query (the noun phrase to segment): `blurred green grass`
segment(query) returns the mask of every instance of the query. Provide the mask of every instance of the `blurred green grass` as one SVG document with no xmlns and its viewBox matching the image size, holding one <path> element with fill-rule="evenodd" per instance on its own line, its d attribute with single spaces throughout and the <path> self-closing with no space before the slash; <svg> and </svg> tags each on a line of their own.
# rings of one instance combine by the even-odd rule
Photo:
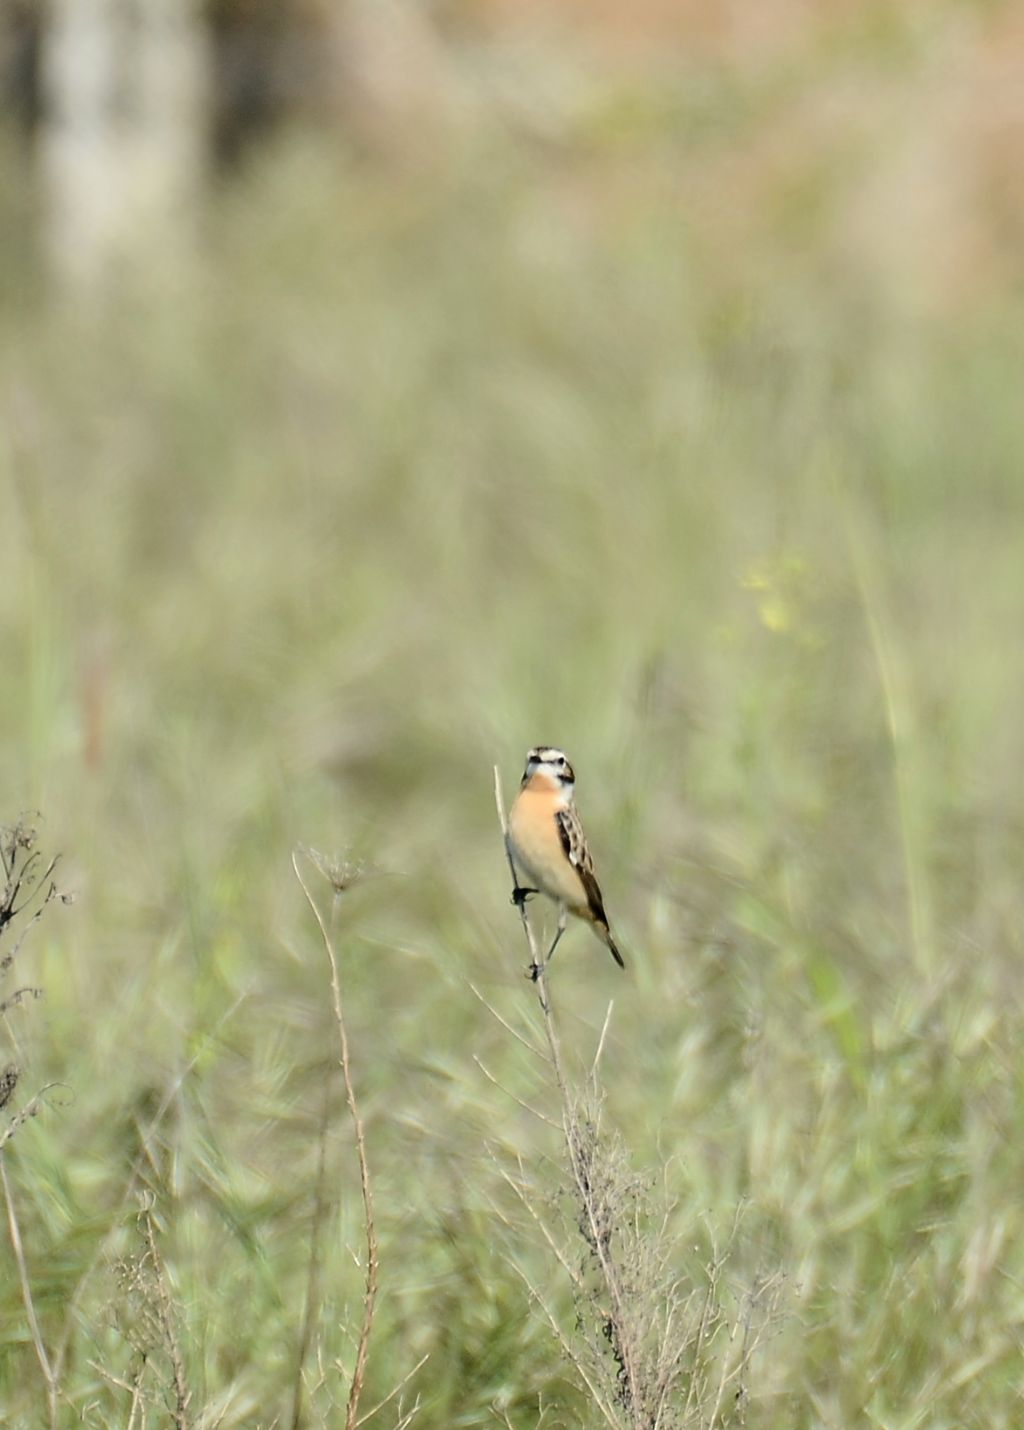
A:
<svg viewBox="0 0 1024 1430">
<path fill-rule="evenodd" d="M 373 1404 L 424 1356 L 419 1425 L 537 1424 L 588 1414 L 510 1259 L 559 1288 L 527 1218 L 510 1205 L 493 1158 L 521 1153 L 550 1190 L 557 1144 L 485 1079 L 474 1056 L 521 1098 L 543 1100 L 537 1071 L 471 992 L 471 982 L 518 1027 L 534 1016 L 491 798 L 492 763 L 512 788 L 528 745 L 550 739 L 569 748 L 628 975 L 579 930 L 561 947 L 553 976 L 572 1058 L 588 1061 L 611 998 L 607 1116 L 628 1133 L 638 1169 L 668 1165 L 676 1230 L 692 1241 L 698 1278 L 708 1226 L 721 1244 L 744 1207 L 727 1274 L 737 1296 L 758 1274 L 783 1274 L 782 1311 L 752 1366 L 748 1425 L 1010 1426 L 1019 1422 L 1022 1323 L 1020 1054 L 1022 666 L 1014 650 L 1023 572 L 1019 303 L 930 318 L 883 302 L 855 279 L 761 263 L 735 276 L 703 255 L 668 184 L 643 188 L 615 215 L 574 203 L 566 174 L 515 149 L 423 174 L 375 173 L 298 139 L 271 153 L 212 207 L 202 260 L 92 311 L 45 296 L 26 269 L 3 314 L 1 775 L 8 816 L 37 807 L 77 905 L 51 912 L 18 960 L 47 999 L 7 1015 L 33 1082 L 63 1081 L 70 1094 L 19 1132 L 8 1157 L 44 1339 L 54 1342 L 84 1271 L 64 1375 L 68 1423 L 107 1424 L 125 1413 L 132 1360 L 117 1261 L 137 1250 L 136 1208 L 121 1197 L 144 1130 L 156 1120 L 143 1163 L 178 1304 L 197 1424 L 272 1425 L 288 1415 L 308 1253 L 324 1065 L 335 1050 L 322 953 L 288 864 L 297 841 L 363 858 L 377 869 L 337 909 L 353 1054 L 376 1183 L 383 1287 L 366 1396 Z M 319 1386 L 309 1394 L 310 1423 L 336 1424 L 360 1306 L 358 1181 L 341 1100 L 332 1105 Z M 12 1275 L 3 1288 L 0 1394 L 6 1424 L 37 1424 L 43 1391 Z"/>
</svg>

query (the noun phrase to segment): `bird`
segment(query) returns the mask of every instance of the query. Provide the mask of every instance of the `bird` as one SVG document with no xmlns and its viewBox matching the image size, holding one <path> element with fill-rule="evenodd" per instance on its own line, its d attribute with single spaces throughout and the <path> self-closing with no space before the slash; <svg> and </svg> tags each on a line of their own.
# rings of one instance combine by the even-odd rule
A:
<svg viewBox="0 0 1024 1430">
<path fill-rule="evenodd" d="M 549 745 L 539 745 L 529 751 L 520 788 L 509 812 L 507 844 L 516 885 L 511 898 L 520 907 L 530 894 L 541 892 L 554 901 L 558 908 L 558 927 L 546 959 L 550 959 L 565 930 L 568 912 L 590 924 L 622 969 L 626 966 L 611 932 L 592 858 L 574 800 L 575 773 L 563 750 Z M 519 887 L 518 866 L 537 887 Z"/>
</svg>

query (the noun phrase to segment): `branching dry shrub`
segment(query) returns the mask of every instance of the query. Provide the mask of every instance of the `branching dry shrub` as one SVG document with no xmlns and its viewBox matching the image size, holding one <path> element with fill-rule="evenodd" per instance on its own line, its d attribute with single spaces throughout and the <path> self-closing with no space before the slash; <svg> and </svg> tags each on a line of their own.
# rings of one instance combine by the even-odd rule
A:
<svg viewBox="0 0 1024 1430">
<path fill-rule="evenodd" d="M 37 831 L 24 816 L 13 826 L 0 826 L 0 864 L 2 868 L 3 885 L 0 894 L 0 942 L 7 938 L 14 923 L 21 919 L 21 931 L 15 942 L 0 955 L 0 980 L 6 983 L 14 968 L 15 961 L 29 931 L 43 915 L 47 906 L 57 897 L 68 903 L 71 896 L 60 895 L 54 877 L 60 856 L 54 857 L 47 863 L 37 845 Z M 25 1000 L 41 997 L 41 988 L 26 986 L 5 991 L 0 1003 L 0 1014 L 5 1014 Z M 18 1075 L 16 1068 L 7 1067 L 3 1076 L 12 1091 Z"/>
<path fill-rule="evenodd" d="M 178 1317 L 159 1246 L 152 1197 L 145 1193 L 140 1199 L 136 1250 L 114 1264 L 118 1295 L 115 1311 L 115 1327 L 135 1352 L 130 1381 L 115 1380 L 100 1366 L 95 1367 L 103 1376 L 131 1394 L 130 1424 L 151 1404 L 163 1410 L 177 1430 L 188 1430 L 191 1397 L 177 1327 Z M 156 1389 L 148 1388 L 147 1379 L 155 1380 Z"/>
<path fill-rule="evenodd" d="M 42 990 L 35 986 L 5 987 L 15 969 L 16 960 L 28 933 L 56 897 L 70 903 L 70 896 L 59 894 L 54 876 L 59 858 L 45 859 L 37 846 L 37 831 L 24 816 L 14 825 L 0 827 L 0 862 L 3 883 L 0 892 L 0 942 L 10 938 L 14 926 L 21 924 L 18 936 L 0 956 L 0 986 L 4 987 L 0 1011 L 13 1053 L 19 1057 L 18 1044 L 8 1014 L 27 1000 L 40 997 Z M 9 1119 L 0 1134 L 0 1178 L 6 1206 L 8 1231 L 17 1271 L 27 1325 L 44 1382 L 49 1424 L 54 1427 L 57 1422 L 59 1391 L 59 1366 L 44 1344 L 32 1294 L 32 1289 L 13 1190 L 6 1166 L 7 1145 L 26 1121 L 38 1114 L 53 1083 L 40 1089 L 17 1111 L 9 1110 L 21 1076 L 20 1061 L 10 1060 L 0 1072 L 0 1107 Z"/>
<path fill-rule="evenodd" d="M 725 1272 L 740 1219 L 735 1219 L 725 1248 L 714 1245 L 701 1282 L 687 1273 L 671 1198 L 658 1205 L 653 1189 L 665 1180 L 635 1173 L 624 1138 L 607 1126 L 598 1069 L 611 1015 L 607 1017 L 589 1073 L 577 1083 L 569 1078 L 562 1052 L 545 966 L 524 900 L 518 900 L 546 1041 L 544 1057 L 559 1095 L 565 1179 L 556 1201 L 539 1204 L 523 1162 L 501 1173 L 531 1217 L 570 1283 L 575 1313 L 573 1335 L 567 1334 L 537 1286 L 526 1277 L 532 1300 L 540 1306 L 595 1408 L 615 1430 L 699 1430 L 746 1424 L 747 1378 L 753 1354 L 777 1310 L 781 1278 L 757 1275 L 737 1300 L 728 1291 Z M 507 826 L 499 774 L 495 769 L 495 798 L 507 851 Z M 514 887 L 519 883 L 509 857 Z"/>
<path fill-rule="evenodd" d="M 16 969 L 16 960 L 28 934 L 56 898 L 66 905 L 72 896 L 59 892 L 55 877 L 59 856 L 46 860 L 37 846 L 37 831 L 24 815 L 15 825 L 0 827 L 0 869 L 3 881 L 0 893 L 0 944 L 11 938 L 15 925 L 21 923 L 17 936 L 0 957 L 0 1012 L 14 1057 L 0 1069 L 0 1111 L 10 1107 L 21 1076 L 18 1041 L 7 1015 L 26 1002 L 42 997 L 42 989 L 32 984 L 6 988 Z M 22 1125 L 40 1111 L 46 1094 L 55 1084 L 40 1088 L 17 1112 L 9 1112 L 7 1125 L 0 1133 L 0 1153 Z"/>
</svg>

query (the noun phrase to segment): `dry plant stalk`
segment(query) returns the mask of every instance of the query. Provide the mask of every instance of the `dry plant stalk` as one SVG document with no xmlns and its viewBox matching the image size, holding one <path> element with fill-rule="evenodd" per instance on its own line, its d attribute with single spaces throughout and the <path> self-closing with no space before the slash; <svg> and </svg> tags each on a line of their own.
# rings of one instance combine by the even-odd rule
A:
<svg viewBox="0 0 1024 1430">
<path fill-rule="evenodd" d="M 353 1127 L 360 1177 L 366 1244 L 366 1264 L 362 1321 L 346 1409 L 345 1430 L 354 1430 L 359 1422 L 358 1408 L 365 1378 L 370 1335 L 372 1330 L 378 1286 L 378 1245 L 375 1228 L 372 1190 L 366 1148 L 364 1127 L 353 1084 L 338 962 L 332 939 L 319 909 L 302 875 L 298 861 L 298 850 L 292 853 L 293 870 L 318 925 L 329 964 L 333 1011 L 339 1045 L 340 1063 L 348 1108 Z M 337 894 L 341 893 L 353 881 L 349 878 L 335 877 L 331 880 Z M 305 1333 L 308 1342 L 308 1327 Z"/>
<path fill-rule="evenodd" d="M 536 986 L 550 1061 L 558 1089 L 574 1226 L 585 1247 L 581 1261 L 552 1230 L 534 1203 L 521 1162 L 516 1177 L 503 1170 L 503 1177 L 533 1219 L 571 1284 L 577 1312 L 577 1336 L 570 1341 L 535 1285 L 523 1278 L 605 1422 L 617 1430 L 684 1430 L 725 1425 L 726 1393 L 733 1389 L 732 1407 L 742 1423 L 745 1388 L 742 1380 L 760 1335 L 753 1314 L 776 1293 L 775 1279 L 759 1280 L 731 1329 L 725 1326 L 720 1293 L 725 1258 L 714 1247 L 703 1290 L 674 1270 L 678 1246 L 669 1229 L 670 1207 L 658 1221 L 652 1214 L 645 1184 L 632 1172 L 624 1143 L 602 1126 L 603 1098 L 598 1079 L 598 1067 L 611 1016 L 611 1005 L 585 1085 L 575 1087 L 566 1072 L 550 994 L 546 962 L 541 956 L 524 900 L 517 901 L 531 959 L 530 974 Z M 520 884 L 511 853 L 498 767 L 494 769 L 495 801 L 515 889 Z M 715 1344 L 729 1330 L 724 1350 Z"/>
<path fill-rule="evenodd" d="M 537 990 L 550 1056 L 562 1102 L 562 1125 L 571 1176 L 580 1212 L 579 1229 L 599 1269 L 611 1306 L 605 1322 L 605 1334 L 619 1370 L 622 1403 L 627 1409 L 637 1401 L 636 1370 L 632 1348 L 621 1335 L 624 1319 L 623 1291 L 619 1271 L 611 1250 L 611 1223 L 595 1175 L 596 1147 L 591 1125 L 580 1116 L 566 1077 L 548 988 L 546 960 L 541 958 L 525 899 L 517 901 L 531 958 L 530 973 Z M 494 766 L 495 801 L 514 887 L 520 887 L 509 844 L 507 820 L 498 767 Z"/>
</svg>

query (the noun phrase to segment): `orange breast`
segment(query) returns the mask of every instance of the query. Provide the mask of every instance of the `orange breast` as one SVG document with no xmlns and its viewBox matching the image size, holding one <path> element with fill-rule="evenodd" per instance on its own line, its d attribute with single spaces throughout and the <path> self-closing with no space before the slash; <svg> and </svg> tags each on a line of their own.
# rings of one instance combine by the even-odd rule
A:
<svg viewBox="0 0 1024 1430">
<path fill-rule="evenodd" d="M 533 780 L 519 794 L 509 814 L 509 835 L 517 865 L 541 891 L 576 911 L 587 907 L 586 893 L 578 874 L 570 863 L 564 849 L 556 819 L 561 803 L 558 794 L 549 787 L 535 787 Z"/>
</svg>

